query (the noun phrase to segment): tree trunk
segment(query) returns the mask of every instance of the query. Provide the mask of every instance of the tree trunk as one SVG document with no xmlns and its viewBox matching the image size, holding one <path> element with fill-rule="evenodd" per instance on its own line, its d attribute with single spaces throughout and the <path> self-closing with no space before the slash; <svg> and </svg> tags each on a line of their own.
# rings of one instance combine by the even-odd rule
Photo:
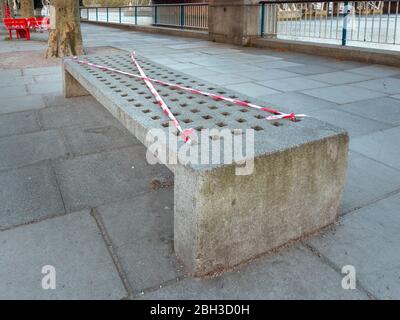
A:
<svg viewBox="0 0 400 320">
<path fill-rule="evenodd" d="M 5 18 L 5 0 L 0 0 L 0 18 L 3 19 Z"/>
<path fill-rule="evenodd" d="M 84 54 L 80 24 L 79 4 L 79 0 L 53 0 L 50 5 L 54 6 L 54 11 L 50 18 L 52 30 L 50 30 L 48 42 L 48 48 L 46 54 L 46 58 L 56 57 L 75 56 Z"/>
<path fill-rule="evenodd" d="M 22 18 L 34 17 L 34 1 L 32 0 L 21 0 L 21 8 L 20 13 Z"/>
</svg>

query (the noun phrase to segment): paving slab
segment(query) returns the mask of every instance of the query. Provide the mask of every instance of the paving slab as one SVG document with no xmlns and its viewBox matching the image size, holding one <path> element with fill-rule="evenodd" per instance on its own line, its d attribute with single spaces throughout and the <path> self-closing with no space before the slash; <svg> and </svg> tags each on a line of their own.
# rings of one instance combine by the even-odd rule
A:
<svg viewBox="0 0 400 320">
<path fill-rule="evenodd" d="M 31 84 L 27 85 L 28 91 L 31 94 L 40 94 L 57 93 L 61 94 L 62 90 L 62 85 L 61 81 L 53 81 L 55 82 L 47 83 L 39 83 Z"/>
<path fill-rule="evenodd" d="M 347 182 L 343 193 L 342 204 L 342 213 L 346 213 L 351 210 L 359 208 L 382 198 L 400 189 L 400 172 L 396 170 L 354 152 L 350 152 L 349 163 L 347 174 Z"/>
<path fill-rule="evenodd" d="M 283 60 L 280 60 L 276 61 L 257 62 L 256 65 L 256 66 L 260 68 L 265 69 L 281 68 L 287 71 L 292 72 L 290 69 L 293 67 L 300 67 L 304 65 L 297 63 Z"/>
<path fill-rule="evenodd" d="M 329 101 L 341 104 L 349 103 L 357 101 L 366 100 L 384 96 L 384 94 L 366 89 L 362 88 L 355 87 L 351 85 L 343 85 L 339 86 L 334 86 L 301 91 L 303 93 L 309 95 Z"/>
<path fill-rule="evenodd" d="M 98 211 L 132 288 L 135 294 L 147 289 L 157 288 L 167 281 L 173 280 L 182 275 L 179 265 L 175 257 L 173 245 L 174 206 L 173 201 L 173 186 L 165 189 L 137 196 L 128 201 L 116 204 L 99 207 Z"/>
<path fill-rule="evenodd" d="M 149 165 L 145 157 L 146 150 L 142 145 L 117 150 L 84 156 L 72 159 L 63 159 L 55 162 L 55 168 L 60 187 L 66 207 L 69 212 L 91 207 L 95 207 L 110 202 L 115 202 L 130 198 L 136 195 L 151 191 L 150 187 L 150 183 L 152 179 L 158 176 L 169 175 L 170 173 L 166 167 L 161 165 Z"/>
<path fill-rule="evenodd" d="M 387 94 L 396 94 L 400 93 L 400 79 L 393 78 L 387 77 L 388 78 L 377 79 L 365 81 L 352 84 L 355 86 L 369 89 Z"/>
<path fill-rule="evenodd" d="M 37 131 L 40 129 L 39 122 L 38 124 L 36 113 L 32 111 L 28 111 L 26 112 L 19 112 L 10 114 L 0 115 L 0 137 Z"/>
<path fill-rule="evenodd" d="M 336 230 L 328 233 L 321 237 L 317 237 L 310 240 L 311 245 L 320 252 L 337 266 L 351 265 L 355 267 L 357 280 L 370 292 L 376 297 L 380 299 L 400 299 L 400 255 L 396 254 L 400 251 L 400 235 L 399 231 L 400 219 L 399 211 L 400 203 L 400 195 L 397 194 L 345 216 Z"/>
<path fill-rule="evenodd" d="M 55 130 L 50 130 L 46 131 L 42 131 L 20 135 L 11 136 L 0 138 L 0 150 L 3 150 L 0 154 L 0 169 L 11 168 L 32 164 L 43 160 L 61 157 L 65 155 L 67 152 L 62 138 L 59 132 Z"/>
<path fill-rule="evenodd" d="M 386 77 L 394 75 L 400 74 L 400 68 L 390 67 L 391 66 L 375 65 L 368 65 L 361 67 L 357 68 L 349 69 L 347 71 L 360 74 L 369 75 L 376 77 Z"/>
<path fill-rule="evenodd" d="M 281 108 L 285 108 L 292 112 L 308 114 L 312 111 L 329 109 L 338 107 L 336 103 L 331 102 L 311 96 L 298 92 L 287 92 L 285 93 L 279 93 L 271 95 L 266 96 L 262 96 L 259 98 L 263 100 L 274 106 Z"/>
<path fill-rule="evenodd" d="M 35 110 L 40 109 L 46 107 L 42 96 L 38 95 L 30 95 L 28 96 L 8 98 L 6 100 L 2 99 L 0 102 L 0 114 L 3 114 L 23 111 L 30 110 Z"/>
<path fill-rule="evenodd" d="M 357 82 L 365 80 L 368 80 L 374 77 L 374 76 L 359 74 L 343 71 L 338 71 L 334 72 L 326 73 L 312 75 L 308 76 L 308 78 L 319 81 L 325 82 L 331 84 L 337 85 Z"/>
<path fill-rule="evenodd" d="M 400 101 L 396 100 L 393 96 L 391 98 L 383 97 L 375 99 L 371 99 L 338 106 L 338 108 L 347 112 L 377 121 L 395 125 L 400 124 Z"/>
<path fill-rule="evenodd" d="M 247 64 L 232 63 L 228 61 L 221 59 L 219 59 L 219 65 L 212 66 L 208 66 L 207 69 L 220 73 L 227 74 L 236 73 L 244 75 L 253 72 L 259 72 L 263 70 L 261 68 Z M 224 66 L 224 63 L 228 63 L 226 64 Z"/>
<path fill-rule="evenodd" d="M 8 228 L 18 225 L 40 220 L 49 217 L 65 213 L 60 193 L 59 193 L 54 173 L 49 164 L 46 162 L 18 169 L 0 172 L 0 229 Z"/>
<path fill-rule="evenodd" d="M 306 77 L 296 77 L 292 78 L 262 81 L 257 82 L 257 83 L 270 88 L 284 92 L 294 91 L 298 91 L 308 89 L 319 88 L 329 86 L 325 83 L 321 82 L 305 78 Z"/>
<path fill-rule="evenodd" d="M 332 72 L 337 71 L 334 68 L 320 65 L 313 63 L 308 63 L 308 64 L 297 66 L 293 66 L 289 68 L 282 68 L 285 70 L 296 73 L 304 75 L 308 75 Z"/>
<path fill-rule="evenodd" d="M 216 74 L 218 75 L 208 77 L 208 81 L 215 84 L 224 86 L 226 85 L 230 85 L 234 84 L 243 83 L 251 81 L 248 77 L 244 77 L 239 75 L 231 74 Z"/>
<path fill-rule="evenodd" d="M 0 232 L 0 250 L 2 254 L 0 258 L 0 299 L 31 299 L 38 300 L 43 299 L 47 300 L 58 299 L 123 299 L 127 295 L 94 219 L 86 211 L 52 219 L 6 231 Z M 41 285 L 43 277 L 42 268 L 48 265 L 54 266 L 56 273 L 56 290 L 44 290 Z"/>
<path fill-rule="evenodd" d="M 7 87 L 11 86 L 20 85 L 33 84 L 34 82 L 34 80 L 32 76 L 11 76 L 7 77 L 4 77 L 4 79 L 0 77 L 0 87 Z"/>
<path fill-rule="evenodd" d="M 293 77 L 297 77 L 299 75 L 296 73 L 278 69 L 268 69 L 270 70 L 265 70 L 253 72 L 246 74 L 247 77 L 254 80 L 261 81 L 277 79 L 289 78 Z"/>
<path fill-rule="evenodd" d="M 8 98 L 12 98 L 26 96 L 27 94 L 27 90 L 25 85 L 11 85 L 13 86 L 1 87 L 0 88 L 0 95 L 2 98 L 3 99 Z"/>
<path fill-rule="evenodd" d="M 30 75 L 35 76 L 40 75 L 57 74 L 61 74 L 61 70 L 62 72 L 61 66 L 52 66 L 50 67 L 30 68 L 24 68 L 22 71 L 24 76 Z"/>
<path fill-rule="evenodd" d="M 346 112 L 342 110 L 332 109 L 326 110 L 319 110 L 311 111 L 306 115 L 312 116 L 318 119 L 336 126 L 347 130 L 351 138 L 353 138 L 374 132 L 390 128 L 392 127 L 391 125 L 378 121 L 365 118 L 352 114 Z"/>
<path fill-rule="evenodd" d="M 22 70 L 20 69 L 0 69 L 0 80 L 3 81 L 8 79 L 11 77 L 23 76 L 22 75 Z"/>
<path fill-rule="evenodd" d="M 71 127 L 63 128 L 62 131 L 69 153 L 75 156 L 106 151 L 135 145 L 140 143 L 132 134 L 122 127 L 111 126 L 103 127 L 96 127 L 84 128 L 76 126 L 78 127 Z"/>
<path fill-rule="evenodd" d="M 38 83 L 45 83 L 60 82 L 61 84 L 62 79 L 62 75 L 58 73 L 54 74 L 50 74 L 40 75 L 33 76 L 33 79 Z"/>
<path fill-rule="evenodd" d="M 224 86 L 227 88 L 249 96 L 252 97 L 256 98 L 262 96 L 278 93 L 279 91 L 268 88 L 264 86 L 249 82 Z"/>
<path fill-rule="evenodd" d="M 268 299 L 299 299 L 303 300 L 312 299 L 367 299 L 368 297 L 358 290 L 344 290 L 341 286 L 342 276 L 325 264 L 316 256 L 302 246 L 296 246 L 276 254 L 258 259 L 236 271 L 224 274 L 218 278 L 210 279 L 192 279 L 188 278 L 175 284 L 171 284 L 156 291 L 140 296 L 141 299 L 216 299 L 247 299 L 251 300 Z"/>
<path fill-rule="evenodd" d="M 361 137 L 359 137 L 350 141 L 350 148 L 354 150 L 371 158 L 381 162 L 399 170 L 400 170 L 400 145 L 398 141 L 398 138 L 400 134 L 400 127 L 396 127 L 384 131 L 380 131 Z"/>
<path fill-rule="evenodd" d="M 46 104 L 51 106 L 51 107 L 44 109 L 39 112 L 39 116 L 40 122 L 45 129 L 57 128 L 80 125 L 87 127 L 99 127 L 113 125 L 118 125 L 118 121 L 109 114 L 102 105 L 101 105 L 92 98 L 75 99 L 71 98 L 68 104 L 63 106 L 64 98 L 59 99 L 55 98 L 52 99 L 48 98 Z"/>
</svg>

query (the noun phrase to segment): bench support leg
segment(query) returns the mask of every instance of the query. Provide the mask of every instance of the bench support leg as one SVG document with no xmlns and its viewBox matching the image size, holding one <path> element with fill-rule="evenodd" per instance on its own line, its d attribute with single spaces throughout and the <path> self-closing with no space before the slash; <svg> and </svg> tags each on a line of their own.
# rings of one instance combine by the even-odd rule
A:
<svg viewBox="0 0 400 320">
<path fill-rule="evenodd" d="M 90 95 L 90 93 L 64 68 L 63 69 L 63 93 L 65 98 L 77 97 Z"/>
<path fill-rule="evenodd" d="M 341 194 L 345 184 L 348 150 L 348 135 L 343 134 L 290 149 L 255 158 L 253 174 L 245 176 L 235 175 L 235 166 L 226 166 L 206 171 L 197 172 L 182 166 L 175 171 L 175 190 L 174 245 L 176 254 L 191 275 L 200 276 L 215 272 L 221 272 L 285 244 L 313 233 L 334 222 L 338 216 Z"/>
</svg>

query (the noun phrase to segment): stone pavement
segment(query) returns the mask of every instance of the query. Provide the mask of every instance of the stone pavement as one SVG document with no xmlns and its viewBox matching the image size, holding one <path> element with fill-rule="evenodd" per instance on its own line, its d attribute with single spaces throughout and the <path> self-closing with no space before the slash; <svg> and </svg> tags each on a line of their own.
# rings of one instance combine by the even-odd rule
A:
<svg viewBox="0 0 400 320">
<path fill-rule="evenodd" d="M 135 50 L 142 55 L 188 74 L 262 99 L 270 106 L 285 106 L 296 112 L 303 112 L 348 130 L 352 136 L 347 186 L 343 196 L 341 218 L 335 228 L 269 255 L 265 255 L 222 276 L 200 280 L 186 277 L 173 252 L 173 187 L 156 189 L 151 184 L 153 179 L 163 179 L 171 174 L 165 167 L 146 164 L 145 148 L 91 97 L 64 99 L 61 93 L 61 71 L 59 66 L 6 68 L 0 70 L 0 298 L 67 299 L 210 299 L 400 299 L 400 143 L 400 69 L 324 58 L 295 53 L 245 48 L 193 39 L 132 32 L 83 24 L 85 46 L 92 48 L 108 46 L 123 50 Z M 0 56 L 12 52 L 36 51 L 45 49 L 44 35 L 34 34 L 33 41 L 0 41 Z M 357 290 L 344 290 L 341 286 L 343 265 L 352 265 L 356 268 Z M 56 268 L 56 290 L 42 290 L 42 268 L 47 264 Z"/>
</svg>

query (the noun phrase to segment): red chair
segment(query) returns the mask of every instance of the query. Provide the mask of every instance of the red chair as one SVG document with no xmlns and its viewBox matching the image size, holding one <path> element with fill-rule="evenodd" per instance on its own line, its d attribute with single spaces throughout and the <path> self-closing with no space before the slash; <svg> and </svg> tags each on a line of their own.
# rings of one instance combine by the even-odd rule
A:
<svg viewBox="0 0 400 320">
<path fill-rule="evenodd" d="M 45 30 L 49 30 L 50 28 L 50 19 L 47 17 L 39 17 L 35 18 L 26 18 L 28 25 L 29 29 L 34 30 L 38 30 L 40 31 Z"/>
<path fill-rule="evenodd" d="M 27 19 L 23 18 L 6 18 L 3 20 L 5 26 L 9 32 L 10 39 L 12 40 L 12 31 L 15 30 L 16 32 L 17 39 L 22 38 L 26 38 L 26 40 L 30 40 L 30 30 L 28 24 Z"/>
<path fill-rule="evenodd" d="M 11 18 L 11 10 L 8 4 L 6 4 L 5 9 L 5 18 Z"/>
</svg>

